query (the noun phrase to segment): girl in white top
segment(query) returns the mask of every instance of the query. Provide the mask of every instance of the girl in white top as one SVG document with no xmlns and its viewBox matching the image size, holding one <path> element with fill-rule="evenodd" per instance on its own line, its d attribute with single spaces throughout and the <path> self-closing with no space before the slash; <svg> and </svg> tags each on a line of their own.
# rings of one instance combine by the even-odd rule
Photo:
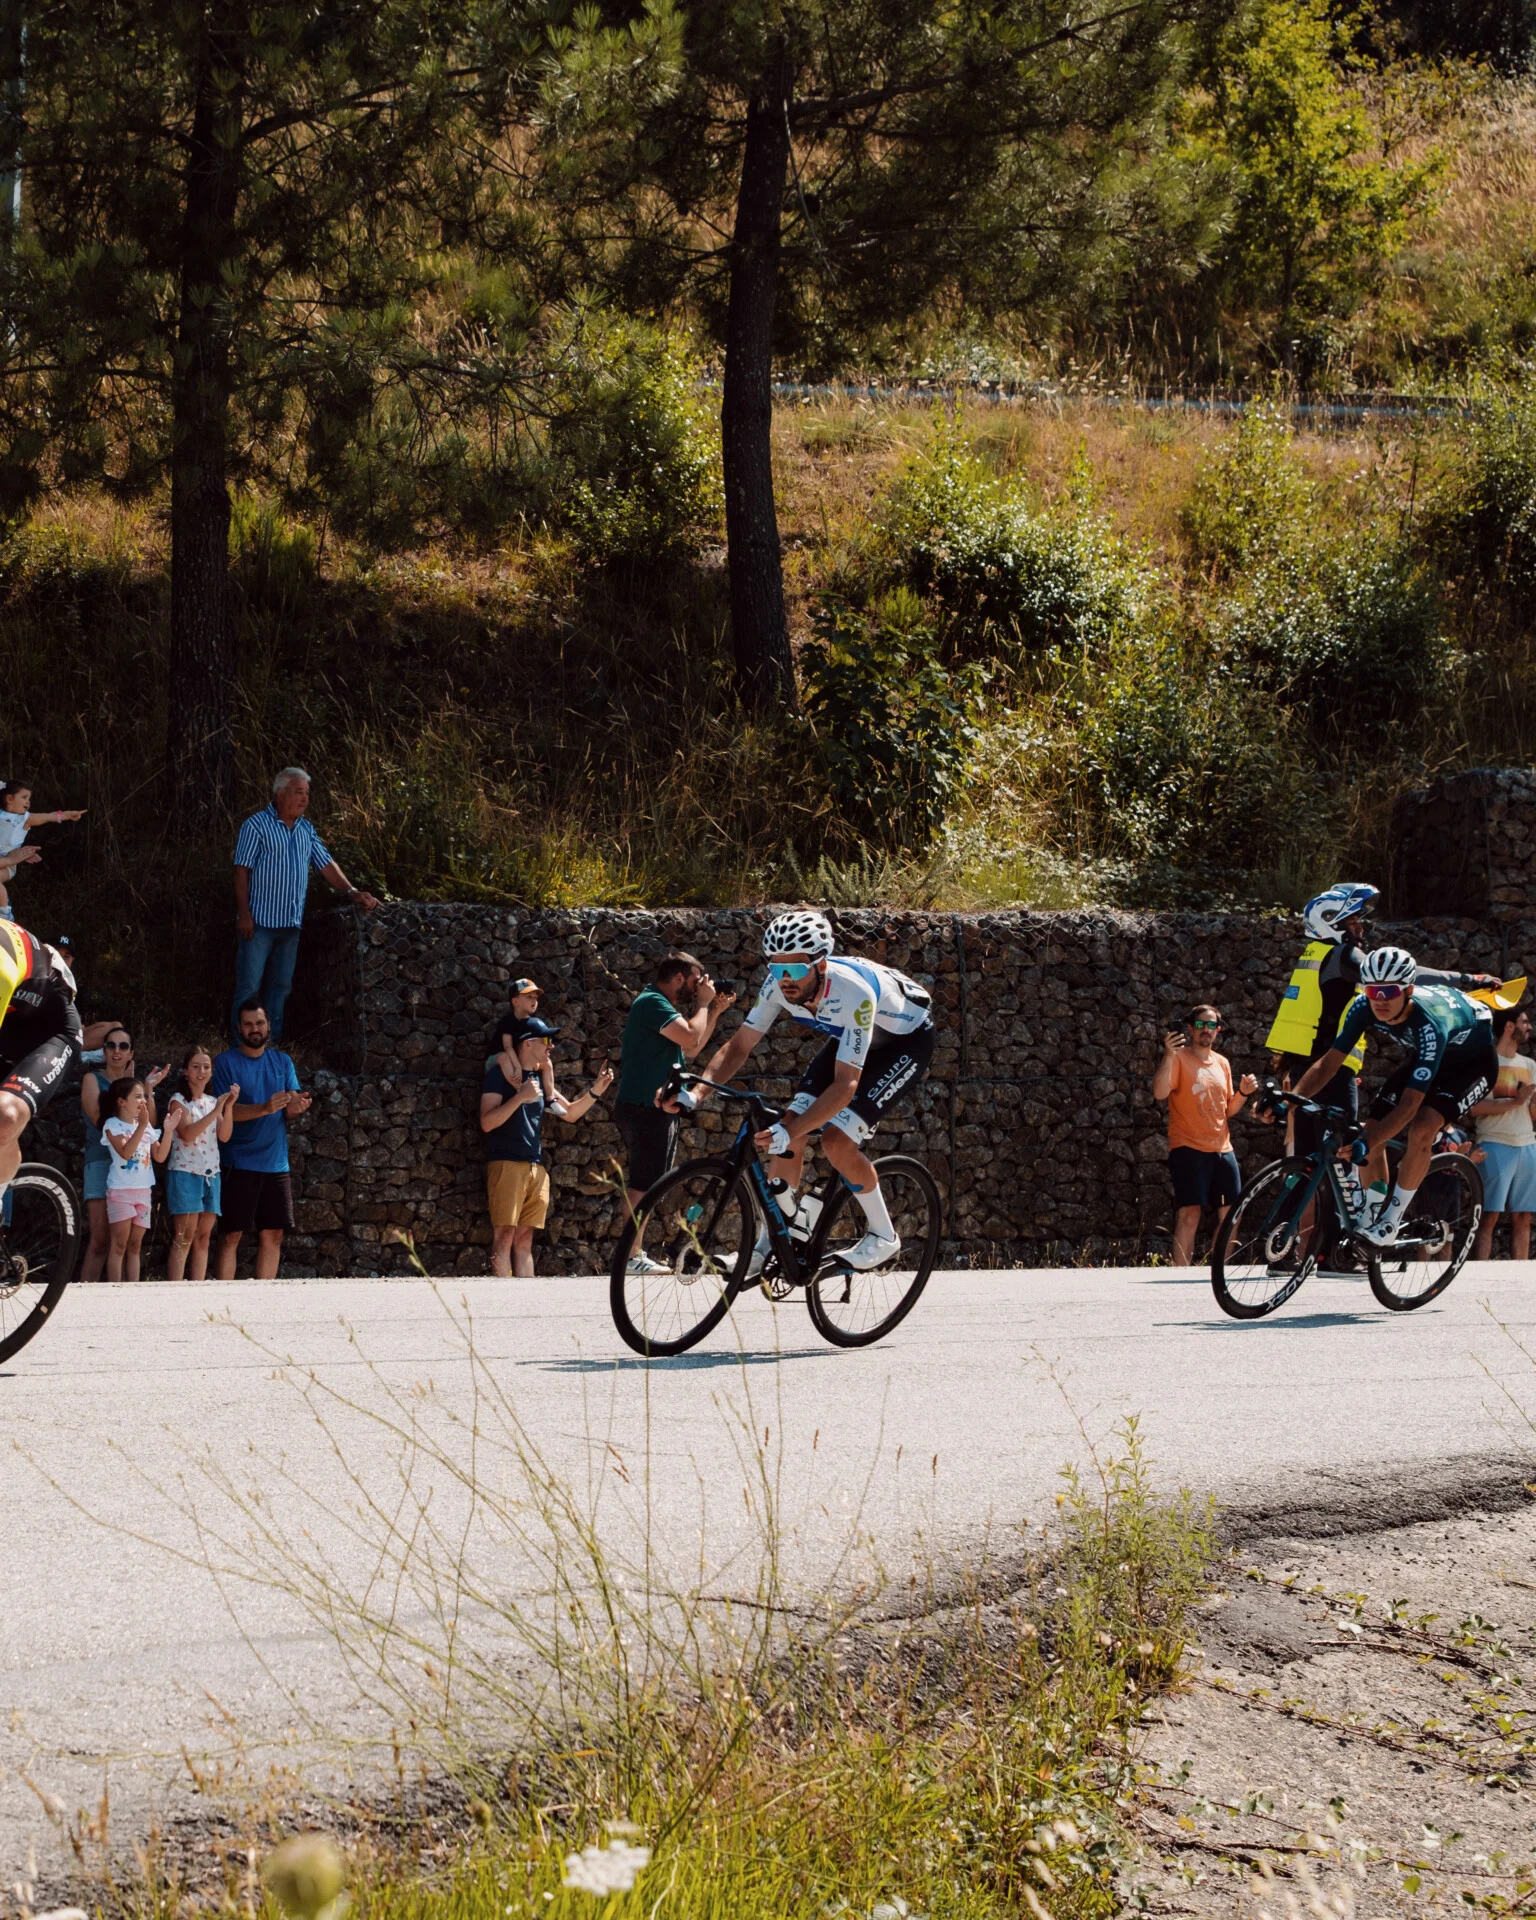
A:
<svg viewBox="0 0 1536 1920">
<path fill-rule="evenodd" d="M 9 781 L 0 788 L 0 917 L 14 919 L 5 883 L 12 878 L 20 865 L 41 860 L 41 849 L 23 845 L 27 833 L 33 826 L 79 820 L 84 810 L 58 810 L 46 813 L 30 813 L 31 785 L 24 781 Z"/>
<path fill-rule="evenodd" d="M 199 1044 L 188 1051 L 182 1069 L 188 1092 L 172 1095 L 164 1130 L 171 1143 L 165 1191 L 174 1231 L 168 1258 L 167 1278 L 201 1280 L 205 1279 L 211 1239 L 220 1204 L 220 1142 L 230 1139 L 234 1105 L 240 1093 L 238 1082 L 217 1098 L 206 1091 L 214 1068 L 210 1052 Z"/>
<path fill-rule="evenodd" d="M 149 1097 L 143 1081 L 124 1077 L 114 1082 L 101 1101 L 107 1115 L 101 1135 L 112 1156 L 107 1177 L 107 1209 L 110 1239 L 106 1273 L 109 1283 L 140 1280 L 140 1247 L 149 1224 L 153 1179 L 150 1161 L 164 1162 L 171 1140 L 151 1125 Z"/>
</svg>

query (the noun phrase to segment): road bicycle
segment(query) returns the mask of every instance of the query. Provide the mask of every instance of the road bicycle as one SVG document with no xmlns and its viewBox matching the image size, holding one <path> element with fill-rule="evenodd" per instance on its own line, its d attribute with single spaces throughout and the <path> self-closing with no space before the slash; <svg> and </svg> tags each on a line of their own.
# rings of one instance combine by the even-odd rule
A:
<svg viewBox="0 0 1536 1920">
<path fill-rule="evenodd" d="M 23 1163 L 7 1190 L 0 1225 L 0 1363 L 11 1358 L 42 1330 L 76 1271 L 81 1241 L 82 1205 L 71 1183 L 53 1168 L 40 1163 Z"/>
<path fill-rule="evenodd" d="M 1376 1301 L 1391 1311 L 1411 1311 L 1428 1304 L 1447 1289 L 1469 1255 L 1482 1212 L 1483 1190 L 1479 1169 L 1462 1153 L 1435 1151 L 1392 1247 L 1377 1249 L 1354 1232 L 1338 1156 L 1340 1148 L 1363 1138 L 1365 1128 L 1342 1113 L 1267 1084 L 1260 1099 L 1276 1109 L 1287 1107 L 1322 1118 L 1322 1139 L 1313 1153 L 1278 1160 L 1261 1170 L 1220 1225 L 1211 1253 L 1211 1281 L 1217 1303 L 1233 1318 L 1256 1320 L 1282 1307 L 1313 1272 L 1352 1254 L 1362 1259 Z"/>
<path fill-rule="evenodd" d="M 618 1244 L 611 1271 L 610 1301 L 615 1327 L 628 1346 L 649 1358 L 685 1353 L 717 1327 L 741 1293 L 756 1284 L 776 1302 L 803 1290 L 815 1329 L 833 1345 L 849 1348 L 867 1346 L 888 1334 L 911 1312 L 926 1285 L 937 1257 L 942 1225 L 940 1192 L 925 1165 L 906 1155 L 887 1155 L 874 1163 L 901 1246 L 888 1263 L 869 1271 L 852 1270 L 844 1256 L 867 1230 L 855 1196 L 834 1171 L 816 1194 L 805 1194 L 793 1228 L 786 1222 L 753 1139 L 782 1116 L 762 1098 L 679 1069 L 663 1089 L 670 1098 L 685 1086 L 703 1086 L 746 1108 L 730 1152 L 696 1160 L 670 1171 L 645 1193 Z M 760 1225 L 767 1229 L 768 1253 L 760 1275 L 748 1273 Z M 657 1271 L 630 1271 L 631 1259 L 641 1255 Z"/>
</svg>

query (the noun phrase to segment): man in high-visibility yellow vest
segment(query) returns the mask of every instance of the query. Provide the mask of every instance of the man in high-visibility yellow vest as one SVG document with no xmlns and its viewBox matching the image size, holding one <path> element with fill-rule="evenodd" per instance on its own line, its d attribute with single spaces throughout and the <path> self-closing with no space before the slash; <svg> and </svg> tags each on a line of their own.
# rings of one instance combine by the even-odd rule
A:
<svg viewBox="0 0 1536 1920">
<path fill-rule="evenodd" d="M 1340 882 L 1309 902 L 1302 915 L 1309 939 L 1286 987 L 1265 1045 L 1279 1056 L 1290 1085 L 1294 1087 L 1311 1064 L 1329 1051 L 1346 1010 L 1359 990 L 1366 916 L 1380 891 L 1368 884 Z M 1358 1118 L 1358 1076 L 1366 1048 L 1362 1038 L 1327 1085 L 1312 1095 L 1319 1102 Z M 1418 968 L 1417 980 L 1466 990 L 1502 985 L 1495 976 Z M 1320 1136 L 1320 1120 L 1299 1112 L 1295 1117 L 1294 1151 L 1310 1152 Z"/>
</svg>

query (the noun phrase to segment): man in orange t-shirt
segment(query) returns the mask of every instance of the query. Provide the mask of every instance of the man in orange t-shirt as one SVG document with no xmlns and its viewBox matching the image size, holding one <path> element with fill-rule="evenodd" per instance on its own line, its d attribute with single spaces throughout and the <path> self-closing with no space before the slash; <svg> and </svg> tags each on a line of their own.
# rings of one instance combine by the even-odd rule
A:
<svg viewBox="0 0 1536 1920">
<path fill-rule="evenodd" d="M 1229 1060 L 1213 1050 L 1222 1019 L 1214 1007 L 1203 1005 L 1192 1008 L 1184 1033 L 1168 1032 L 1152 1086 L 1155 1099 L 1168 1102 L 1169 1163 L 1175 1210 L 1173 1265 L 1192 1265 L 1194 1239 L 1204 1210 L 1217 1207 L 1219 1222 L 1241 1194 L 1241 1173 L 1230 1140 L 1229 1123 L 1259 1086 L 1254 1075 L 1246 1075 L 1234 1093 Z"/>
</svg>

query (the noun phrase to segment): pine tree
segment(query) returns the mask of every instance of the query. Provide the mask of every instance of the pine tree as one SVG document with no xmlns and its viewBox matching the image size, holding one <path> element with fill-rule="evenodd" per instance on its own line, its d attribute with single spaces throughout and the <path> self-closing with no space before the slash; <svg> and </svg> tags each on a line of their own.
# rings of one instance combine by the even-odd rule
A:
<svg viewBox="0 0 1536 1920">
<path fill-rule="evenodd" d="M 771 459 L 771 378 L 776 352 L 833 358 L 849 341 L 878 341 L 936 301 L 1017 307 L 1062 287 L 1116 237 L 1104 190 L 1150 108 L 1178 78 L 1193 33 L 1226 12 L 1209 0 L 999 0 L 990 8 L 929 0 L 700 0 L 684 14 L 682 67 L 667 97 L 589 140 L 585 172 L 561 149 L 562 178 L 606 274 L 632 304 L 654 308 L 683 297 L 704 311 L 724 348 L 722 435 L 733 639 L 740 692 L 750 708 L 765 713 L 795 703 Z"/>
<path fill-rule="evenodd" d="M 429 197 L 447 118 L 459 110 L 457 56 L 465 10 L 427 0 L 27 0 L 24 159 L 27 200 L 9 280 L 9 337 L 0 337 L 0 404 L 5 408 L 0 506 L 17 503 L 51 476 L 143 487 L 169 471 L 172 554 L 167 769 L 177 815 L 192 826 L 226 815 L 233 803 L 235 631 L 229 572 L 231 479 L 251 470 L 327 356 L 344 355 L 360 318 L 384 312 L 413 274 L 410 214 Z"/>
</svg>

